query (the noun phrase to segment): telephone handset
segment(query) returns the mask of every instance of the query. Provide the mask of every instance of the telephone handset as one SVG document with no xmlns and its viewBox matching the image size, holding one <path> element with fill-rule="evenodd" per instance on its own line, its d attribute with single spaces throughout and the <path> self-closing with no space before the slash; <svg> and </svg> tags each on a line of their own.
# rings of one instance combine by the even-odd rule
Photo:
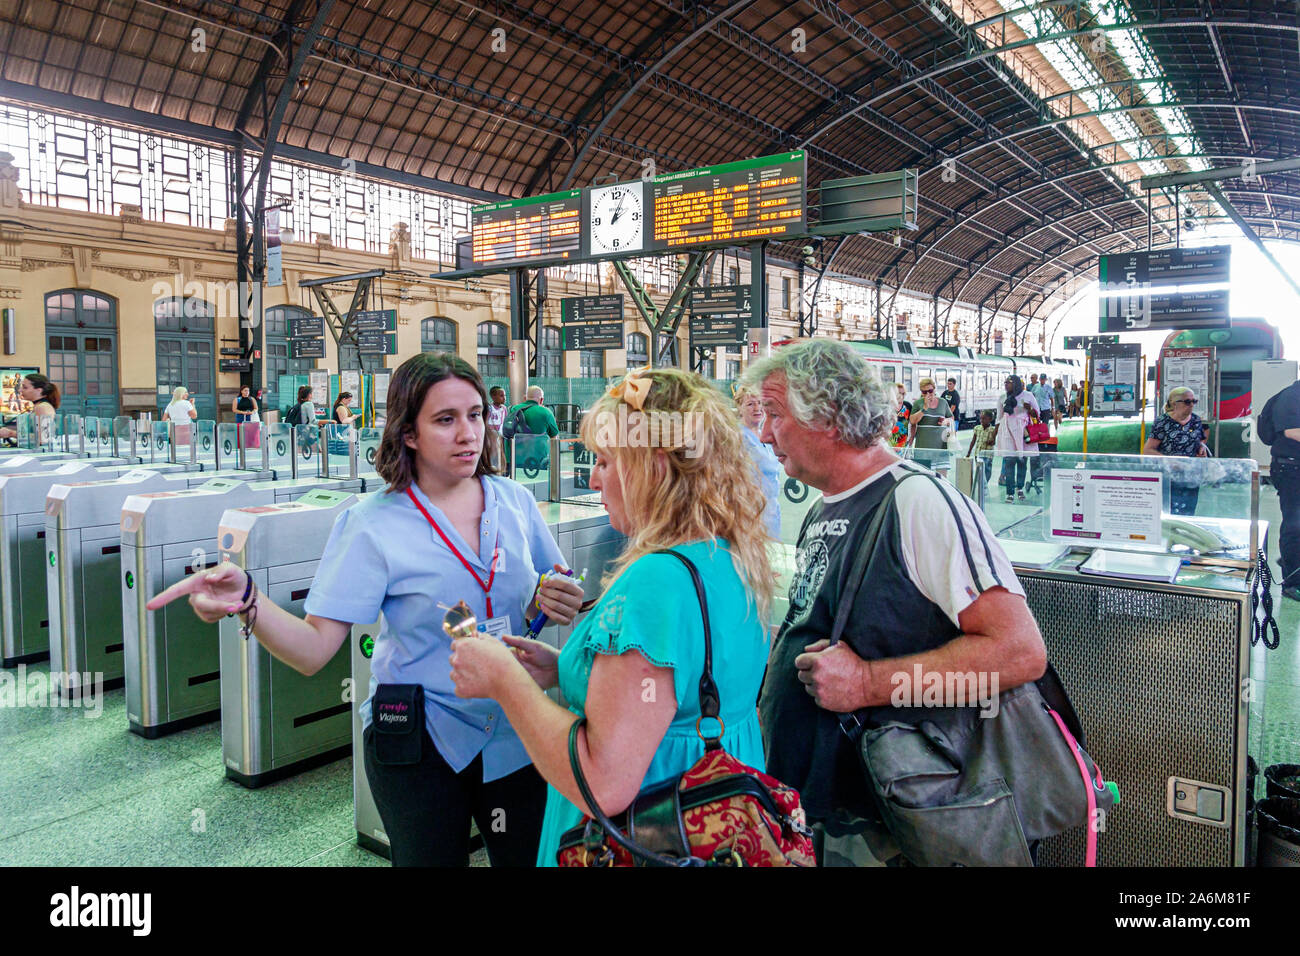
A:
<svg viewBox="0 0 1300 956">
<path fill-rule="evenodd" d="M 1223 550 L 1224 544 L 1217 535 L 1191 522 L 1178 518 L 1163 518 L 1161 524 L 1166 547 L 1176 544 L 1181 544 L 1197 552 L 1205 553 Z"/>
</svg>

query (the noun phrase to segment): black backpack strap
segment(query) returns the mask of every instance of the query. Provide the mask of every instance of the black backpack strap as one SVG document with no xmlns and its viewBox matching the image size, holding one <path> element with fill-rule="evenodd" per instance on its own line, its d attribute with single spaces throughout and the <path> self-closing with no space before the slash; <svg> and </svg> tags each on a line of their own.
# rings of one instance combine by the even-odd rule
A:
<svg viewBox="0 0 1300 956">
<path fill-rule="evenodd" d="M 862 585 L 868 565 L 877 548 L 884 520 L 899 485 L 910 478 L 928 474 L 921 471 L 910 471 L 895 481 L 893 485 L 886 493 L 877 507 L 860 544 L 854 562 L 841 590 L 838 608 L 830 637 L 831 646 L 840 641 L 850 618 L 855 597 Z"/>
<path fill-rule="evenodd" d="M 680 553 L 670 549 L 661 549 L 651 553 L 671 555 L 679 560 L 685 566 L 691 577 L 700 607 L 702 616 L 704 640 L 704 666 L 698 689 L 701 724 L 696 726 L 698 733 L 703 720 L 709 718 L 717 720 L 721 729 L 720 710 L 720 696 L 712 674 L 712 648 L 710 623 L 705 594 L 700 574 L 692 561 Z M 701 733 L 706 745 L 706 750 L 715 750 L 721 747 L 721 736 L 706 737 Z"/>
<path fill-rule="evenodd" d="M 829 642 L 833 646 L 841 640 L 847 627 L 858 594 L 864 581 L 867 568 L 878 548 L 883 525 L 899 485 L 910 478 L 930 475 L 925 471 L 910 471 L 897 479 L 878 504 L 857 551 L 854 562 L 840 592 L 838 606 Z M 862 711 L 837 715 L 842 731 L 850 737 L 856 737 L 863 725 L 863 720 L 858 716 Z"/>
</svg>

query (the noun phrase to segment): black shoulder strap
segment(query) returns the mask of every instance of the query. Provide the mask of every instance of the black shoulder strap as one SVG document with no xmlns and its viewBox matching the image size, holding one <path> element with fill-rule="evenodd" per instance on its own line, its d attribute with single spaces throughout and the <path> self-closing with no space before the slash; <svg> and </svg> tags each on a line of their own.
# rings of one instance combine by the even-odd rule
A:
<svg viewBox="0 0 1300 956">
<path fill-rule="evenodd" d="M 704 640 L 704 664 L 698 690 L 700 711 L 703 718 L 717 719 L 720 714 L 720 696 L 712 674 L 712 651 L 710 622 L 705 594 L 701 578 L 695 564 L 680 553 L 670 549 L 661 549 L 651 553 L 671 555 L 679 560 L 685 566 L 691 577 L 702 614 Z M 721 744 L 720 736 L 704 737 L 707 751 L 720 748 Z"/>
<path fill-rule="evenodd" d="M 897 479 L 885 494 L 872 516 L 871 520 L 860 544 L 852 567 L 844 582 L 830 638 L 831 645 L 838 643 L 847 627 L 856 596 L 861 587 L 868 565 L 877 548 L 884 521 L 899 485 L 912 477 L 928 475 L 923 471 L 910 471 Z"/>
</svg>

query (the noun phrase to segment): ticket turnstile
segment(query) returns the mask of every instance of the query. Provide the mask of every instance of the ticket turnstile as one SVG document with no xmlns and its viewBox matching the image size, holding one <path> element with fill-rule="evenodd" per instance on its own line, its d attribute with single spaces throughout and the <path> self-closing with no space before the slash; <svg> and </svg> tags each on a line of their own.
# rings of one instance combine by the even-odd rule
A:
<svg viewBox="0 0 1300 956">
<path fill-rule="evenodd" d="M 352 734 L 354 809 L 354 821 L 358 845 L 387 859 L 391 859 L 390 842 L 373 797 L 365 771 L 364 763 L 363 724 L 359 706 L 368 698 L 371 679 L 370 658 L 383 621 L 382 614 L 379 620 L 369 625 L 354 625 L 349 638 L 353 697 L 352 714 Z"/>
<path fill-rule="evenodd" d="M 48 466 L 52 467 L 54 463 L 60 463 L 75 459 L 72 454 L 63 452 L 47 453 L 35 453 L 20 449 L 0 453 L 0 472 L 11 471 L 27 471 L 34 470 L 39 467 Z"/>
<path fill-rule="evenodd" d="M 180 471 L 170 475 L 142 465 L 113 478 L 52 485 L 45 501 L 46 566 L 51 672 L 66 674 L 102 674 L 104 689 L 122 686 L 124 675 L 121 594 L 121 540 L 120 521 L 123 502 L 132 494 L 193 488 L 214 476 L 195 471 Z M 69 678 L 65 685 L 69 696 L 78 694 L 76 682 Z M 240 473 L 230 472 L 231 477 L 243 478 Z"/>
<path fill-rule="evenodd" d="M 242 637 L 239 617 L 227 617 L 220 620 L 220 649 L 222 746 L 226 777 L 251 788 L 345 756 L 351 751 L 349 648 L 342 647 L 320 671 L 308 678 L 270 655 L 255 639 Z M 321 489 L 309 492 L 296 502 L 226 511 L 216 534 L 220 557 L 248 570 L 260 592 L 288 612 L 300 616 L 323 550 L 337 515 L 359 500 L 356 494 Z"/>
<path fill-rule="evenodd" d="M 16 455 L 0 460 L 0 475 L 22 472 L 48 471 L 70 462 L 91 465 L 98 468 L 121 467 L 133 464 L 128 459 L 121 457 L 78 458 L 67 454 L 57 453 L 48 456 Z"/>
<path fill-rule="evenodd" d="M 193 489 L 146 493 L 126 498 L 121 511 L 121 593 L 127 715 L 131 731 L 150 739 L 220 717 L 220 658 L 217 625 L 202 622 L 185 601 L 178 601 L 156 611 L 147 611 L 144 604 L 154 595 L 201 568 L 217 565 L 216 530 L 226 510 L 271 505 L 293 501 L 315 489 L 356 492 L 361 490 L 361 480 L 304 479 L 249 483 L 227 477 L 216 477 Z"/>
<path fill-rule="evenodd" d="M 3 666 L 8 667 L 49 657 L 49 616 L 47 598 L 47 575 L 45 513 L 46 498 L 52 485 L 74 481 L 110 478 L 132 469 L 125 466 L 101 467 L 95 459 L 74 459 L 62 462 L 52 462 L 51 467 L 19 472 L 0 472 L 0 609 L 0 646 Z M 160 466 L 159 471 L 178 470 L 178 466 Z"/>
</svg>

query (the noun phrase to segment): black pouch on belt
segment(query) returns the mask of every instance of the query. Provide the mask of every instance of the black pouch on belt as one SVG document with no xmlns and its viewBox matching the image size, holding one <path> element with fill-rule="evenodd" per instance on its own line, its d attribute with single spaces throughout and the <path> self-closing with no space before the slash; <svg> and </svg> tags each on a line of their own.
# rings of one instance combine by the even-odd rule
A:
<svg viewBox="0 0 1300 956">
<path fill-rule="evenodd" d="M 379 684 L 372 699 L 372 725 L 374 736 L 376 758 L 380 764 L 393 766 L 418 764 L 420 760 L 424 725 L 424 688 L 418 684 Z"/>
</svg>

